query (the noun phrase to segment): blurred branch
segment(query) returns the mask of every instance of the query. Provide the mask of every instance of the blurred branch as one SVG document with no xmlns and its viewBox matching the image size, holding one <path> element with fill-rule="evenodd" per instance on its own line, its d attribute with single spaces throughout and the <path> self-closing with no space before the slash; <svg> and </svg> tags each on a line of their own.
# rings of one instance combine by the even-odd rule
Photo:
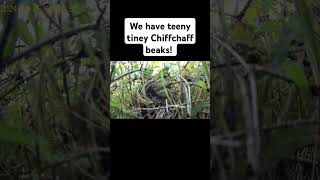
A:
<svg viewBox="0 0 320 180">
<path fill-rule="evenodd" d="M 263 72 L 270 75 L 274 77 L 288 82 L 289 83 L 294 83 L 294 81 L 289 77 L 283 74 L 281 74 L 272 70 L 273 69 L 266 68 L 262 66 L 257 65 L 253 65 L 255 66 L 252 66 L 254 70 L 258 71 Z"/>
<path fill-rule="evenodd" d="M 87 30 L 93 30 L 97 28 L 96 24 L 88 24 L 90 25 L 86 25 L 76 28 L 60 33 L 49 38 L 45 40 L 44 40 L 38 44 L 34 45 L 18 54 L 17 54 L 12 57 L 0 62 L 1 69 L 2 68 L 8 66 L 14 63 L 21 58 L 28 55 L 33 52 L 38 50 L 49 44 L 52 44 L 62 38 L 66 38 Z"/>
<path fill-rule="evenodd" d="M 39 43 L 34 45 L 27 49 L 9 58 L 1 60 L 0 63 L 0 71 L 6 67 L 9 66 L 17 61 L 22 58 L 28 55 L 33 52 L 38 50 L 49 44 L 53 44 L 54 43 L 62 38 L 67 38 L 77 34 L 84 31 L 93 30 L 98 30 L 101 20 L 102 16 L 105 11 L 105 7 L 104 10 L 100 15 L 96 21 L 96 22 L 91 24 L 85 25 L 75 28 L 57 34 L 53 36 L 48 38 L 49 39 L 44 40 Z"/>
<path fill-rule="evenodd" d="M 256 71 L 262 72 L 274 77 L 288 82 L 289 83 L 294 83 L 294 81 L 289 77 L 283 74 L 277 72 L 269 68 L 264 67 L 253 63 L 252 64 L 248 63 L 252 68 Z M 226 63 L 223 63 L 219 64 L 214 64 L 213 67 L 214 69 L 221 68 L 227 68 L 227 64 Z M 231 66 L 238 66 L 242 65 L 238 62 L 235 62 L 231 63 Z"/>
<path fill-rule="evenodd" d="M 248 0 L 241 12 L 237 13 L 239 14 L 234 17 L 239 20 L 240 21 L 241 21 L 247 11 L 250 6 L 252 2 L 252 0 Z"/>
<path fill-rule="evenodd" d="M 282 129 L 286 129 L 298 127 L 316 125 L 320 125 L 320 121 L 318 120 L 295 120 L 297 121 L 285 122 L 276 124 L 268 127 L 264 127 L 260 129 L 261 134 L 273 133 L 271 132 L 273 131 Z M 247 134 L 245 130 L 240 130 L 238 131 L 237 131 L 228 135 L 215 135 L 215 137 L 224 138 L 242 138 Z"/>
<path fill-rule="evenodd" d="M 126 76 L 138 71 L 141 71 L 142 67 L 142 66 L 138 69 L 136 69 L 123 74 L 118 76 L 119 77 L 115 77 L 115 79 L 111 80 L 111 84 L 112 83 Z"/>
<path fill-rule="evenodd" d="M 247 72 L 249 80 L 249 91 L 251 96 L 250 97 L 250 104 L 251 110 L 247 113 L 250 113 L 248 121 L 246 121 L 246 128 L 249 132 L 248 136 L 247 137 L 247 145 L 248 153 L 247 151 L 248 159 L 248 160 L 254 173 L 253 179 L 258 179 L 257 175 L 259 171 L 260 147 L 260 141 L 259 118 L 258 113 L 257 92 L 255 76 L 255 75 L 251 68 L 241 56 L 229 45 L 223 41 L 219 39 L 216 35 L 212 35 L 216 42 L 217 42 L 224 48 L 230 52 L 239 62 L 244 68 Z"/>
<path fill-rule="evenodd" d="M 71 105 L 69 91 L 69 86 L 67 78 L 67 73 L 66 71 L 68 64 L 64 64 L 61 69 L 62 73 L 63 83 L 63 87 L 64 93 L 66 96 L 66 101 L 68 106 L 70 107 Z M 60 10 L 58 14 L 58 24 L 56 24 L 59 31 L 61 34 L 63 31 L 62 13 L 61 8 Z M 66 38 L 62 37 L 60 43 L 60 49 L 62 60 L 65 61 L 65 50 L 64 39 Z M 62 5 L 60 1 L 58 2 L 59 6 L 62 7 Z M 56 22 L 53 19 L 50 21 Z M 47 17 L 50 19 L 50 18 L 49 14 Z M 44 11 L 45 13 L 45 10 Z"/>
</svg>

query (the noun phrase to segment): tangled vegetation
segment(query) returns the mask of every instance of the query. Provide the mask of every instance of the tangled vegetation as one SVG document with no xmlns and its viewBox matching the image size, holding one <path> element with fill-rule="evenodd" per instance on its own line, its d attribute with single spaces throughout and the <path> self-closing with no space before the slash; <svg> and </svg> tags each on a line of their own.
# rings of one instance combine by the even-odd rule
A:
<svg viewBox="0 0 320 180">
<path fill-rule="evenodd" d="M 214 117 L 211 124 L 211 158 L 210 162 L 211 170 L 211 179 L 315 179 L 320 179 L 319 158 L 319 127 L 320 121 L 319 92 L 320 88 L 319 69 L 320 60 L 319 35 L 319 1 L 305 0 L 248 0 L 244 1 L 220 0 L 212 0 L 211 6 L 212 18 L 211 46 L 212 50 L 211 79 Z"/>
<path fill-rule="evenodd" d="M 60 1 L 52 4 L 39 1 L 26 3 L 14 0 L 9 2 L 14 4 L 18 7 L 16 11 L 9 13 L 0 13 L 0 150 L 0 179 L 19 179 L 48 180 L 54 179 L 71 180 L 109 179 L 109 155 L 110 151 L 109 144 L 109 122 L 107 105 L 109 100 L 108 72 L 109 51 L 108 47 L 109 21 L 109 3 L 105 1 L 82 0 L 76 1 Z"/>
<path fill-rule="evenodd" d="M 209 62 L 203 61 L 132 61 L 127 62 L 122 61 L 111 63 L 111 100 L 110 105 L 112 118 L 127 118 L 150 119 L 182 119 L 186 118 L 203 119 L 210 119 L 209 106 L 209 92 L 210 87 L 209 83 Z"/>
</svg>

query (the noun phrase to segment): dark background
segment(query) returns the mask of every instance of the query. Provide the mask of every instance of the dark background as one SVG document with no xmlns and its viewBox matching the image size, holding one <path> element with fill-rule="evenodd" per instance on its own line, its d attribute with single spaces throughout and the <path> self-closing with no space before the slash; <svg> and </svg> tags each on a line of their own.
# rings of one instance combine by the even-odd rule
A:
<svg viewBox="0 0 320 180">
<path fill-rule="evenodd" d="M 115 61 L 134 60 L 205 60 L 209 59 L 210 55 L 210 4 L 210 0 L 204 0 L 192 3 L 182 0 L 171 1 L 173 0 L 154 1 L 144 0 L 139 1 L 125 0 L 120 0 L 118 1 L 111 1 L 111 6 L 110 10 L 111 16 L 111 27 L 112 25 L 111 34 L 111 60 Z M 190 45 L 178 45 L 177 56 L 173 57 L 143 57 L 143 45 L 126 45 L 124 42 L 124 18 L 196 18 L 196 44 Z"/>
<path fill-rule="evenodd" d="M 209 179 L 209 152 L 210 148 L 209 129 L 209 120 L 158 120 L 154 119 L 150 120 L 139 120 L 135 119 L 127 120 L 111 120 L 111 174 L 111 179 L 115 180 L 128 178 L 133 179 L 146 179 L 150 180 L 165 179 L 197 179 L 202 180 Z"/>
</svg>

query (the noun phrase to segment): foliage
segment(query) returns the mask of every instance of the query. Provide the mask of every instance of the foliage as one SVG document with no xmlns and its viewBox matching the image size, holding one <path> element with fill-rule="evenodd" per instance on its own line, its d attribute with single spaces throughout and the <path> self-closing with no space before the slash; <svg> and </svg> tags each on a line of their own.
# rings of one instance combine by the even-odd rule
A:
<svg viewBox="0 0 320 180">
<path fill-rule="evenodd" d="M 108 98 L 102 95 L 108 94 L 106 73 L 109 58 L 105 54 L 109 54 L 104 46 L 108 40 L 103 38 L 108 31 L 107 14 L 104 8 L 107 2 L 102 1 L 95 3 L 85 0 L 73 2 L 59 1 L 60 3 L 49 4 L 33 3 L 20 3 L 17 12 L 0 14 L 2 22 L 13 22 L 0 24 L 0 38 L 4 45 L 4 49 L 0 51 L 0 179 L 73 179 L 108 178 L 106 165 L 108 161 L 109 145 L 108 139 L 109 123 L 107 108 Z M 11 29 L 8 33 L 4 29 Z M 101 18 L 97 21 L 101 14 Z"/>
<path fill-rule="evenodd" d="M 216 141 L 211 141 L 211 158 L 213 179 L 297 179 L 302 176 L 306 179 L 319 179 L 315 164 L 319 162 L 319 139 L 314 137 L 319 134 L 319 22 L 318 12 L 320 7 L 318 1 L 302 1 L 298 0 L 290 1 L 255 0 L 241 1 L 232 1 L 212 0 L 212 19 L 220 19 L 212 24 L 212 46 L 213 50 L 211 70 L 214 104 L 212 105 L 215 116 L 212 121 L 211 138 Z M 309 163 L 304 164 L 299 161 L 297 154 L 304 151 L 304 147 L 309 147 L 311 143 L 313 149 L 310 156 L 304 155 L 300 157 Z M 241 145 L 234 147 L 237 142 L 241 142 Z M 219 159 L 220 154 L 224 155 Z"/>
<path fill-rule="evenodd" d="M 209 63 L 205 61 L 183 61 L 179 62 L 151 61 L 134 61 L 128 62 L 122 61 L 120 62 L 113 62 L 111 69 L 112 76 L 111 91 L 111 112 L 112 118 L 143 118 L 147 119 L 190 118 L 209 118 L 209 88 L 208 84 L 209 76 Z M 191 108 L 190 114 L 188 111 L 188 103 Z M 192 102 L 186 100 L 190 95 Z M 187 89 L 190 88 L 190 93 Z"/>
</svg>

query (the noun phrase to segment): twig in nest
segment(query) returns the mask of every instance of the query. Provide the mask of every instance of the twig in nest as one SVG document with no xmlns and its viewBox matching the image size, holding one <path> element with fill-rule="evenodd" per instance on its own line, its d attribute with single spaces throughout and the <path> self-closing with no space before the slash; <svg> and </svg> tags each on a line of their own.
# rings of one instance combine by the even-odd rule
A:
<svg viewBox="0 0 320 180">
<path fill-rule="evenodd" d="M 174 108 L 187 108 L 185 106 L 173 105 L 167 105 L 169 106 L 164 106 L 152 108 L 136 108 L 133 110 L 157 110 L 161 109 Z"/>
</svg>

